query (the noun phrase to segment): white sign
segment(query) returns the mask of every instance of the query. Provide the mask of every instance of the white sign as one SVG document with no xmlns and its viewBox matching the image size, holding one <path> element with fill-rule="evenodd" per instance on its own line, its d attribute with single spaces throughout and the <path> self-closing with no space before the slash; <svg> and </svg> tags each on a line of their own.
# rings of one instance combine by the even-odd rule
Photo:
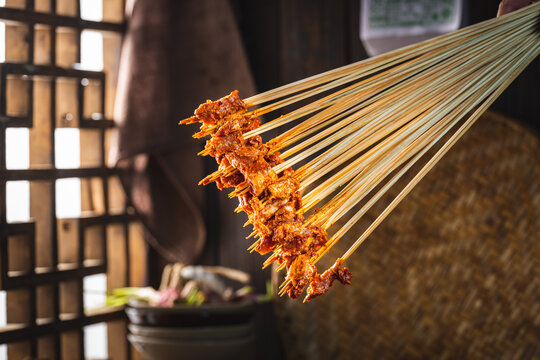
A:
<svg viewBox="0 0 540 360">
<path fill-rule="evenodd" d="M 462 0 L 361 0 L 360 36 L 369 54 L 374 55 L 407 45 L 458 29 L 460 24 L 462 12 Z"/>
</svg>

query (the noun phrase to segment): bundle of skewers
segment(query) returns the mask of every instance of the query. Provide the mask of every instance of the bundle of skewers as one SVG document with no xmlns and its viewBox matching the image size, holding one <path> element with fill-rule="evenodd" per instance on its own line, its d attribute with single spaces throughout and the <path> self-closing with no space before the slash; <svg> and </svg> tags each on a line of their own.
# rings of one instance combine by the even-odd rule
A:
<svg viewBox="0 0 540 360">
<path fill-rule="evenodd" d="M 200 106 L 193 117 L 183 120 L 180 124 L 203 123 L 195 138 L 211 136 L 200 155 L 214 156 L 219 168 L 200 182 L 205 185 L 214 182 L 220 189 L 234 187 L 229 197 L 238 197 L 240 204 L 236 211 L 245 211 L 254 230 L 250 236 L 257 239 L 248 249 L 270 255 L 263 266 L 277 263 L 277 270 L 288 269 L 280 293 L 297 299 L 307 286 L 305 302 L 326 292 L 335 280 L 350 285 L 352 274 L 342 263 L 350 256 L 452 146 L 540 52 L 540 2 L 521 10 L 432 39 L 280 87 L 242 100 L 236 91 L 216 101 L 208 101 Z M 315 265 L 391 187 L 417 163 L 424 165 L 332 267 L 320 274 Z M 263 143 L 262 135 L 273 129 L 285 129 L 276 137 Z M 285 108 L 294 110 L 261 124 L 260 115 L 269 118 Z M 331 227 L 340 219 L 345 224 L 337 229 Z"/>
</svg>

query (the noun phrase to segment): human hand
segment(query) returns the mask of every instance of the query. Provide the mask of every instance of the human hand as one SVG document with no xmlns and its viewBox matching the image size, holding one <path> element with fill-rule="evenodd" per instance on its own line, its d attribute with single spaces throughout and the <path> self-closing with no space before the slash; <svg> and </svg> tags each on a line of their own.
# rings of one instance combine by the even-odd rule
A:
<svg viewBox="0 0 540 360">
<path fill-rule="evenodd" d="M 502 0 L 500 3 L 498 10 L 497 16 L 501 16 L 524 7 L 530 3 L 536 1 L 524 0 Z"/>
</svg>

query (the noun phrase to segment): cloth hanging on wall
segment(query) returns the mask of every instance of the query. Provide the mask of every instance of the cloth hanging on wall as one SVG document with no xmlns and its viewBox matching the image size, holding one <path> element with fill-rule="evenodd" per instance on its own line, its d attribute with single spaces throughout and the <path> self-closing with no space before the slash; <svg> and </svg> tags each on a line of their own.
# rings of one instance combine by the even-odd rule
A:
<svg viewBox="0 0 540 360">
<path fill-rule="evenodd" d="M 237 88 L 243 96 L 252 95 L 255 91 L 239 33 L 229 2 L 220 0 L 194 0 L 186 1 L 164 0 L 136 0 L 129 6 L 131 14 L 121 55 L 115 113 L 118 129 L 110 158 L 122 172 L 121 181 L 132 204 L 152 236 L 151 243 L 167 260 L 193 263 L 201 253 L 205 242 L 205 229 L 201 212 L 204 202 L 204 189 L 196 185 L 205 173 L 203 160 L 195 155 L 204 144 L 191 139 L 193 129 L 176 125 L 178 121 L 190 115 L 202 100 L 218 98 Z M 221 211 L 222 222 L 228 226 L 241 220 L 228 210 Z"/>
</svg>

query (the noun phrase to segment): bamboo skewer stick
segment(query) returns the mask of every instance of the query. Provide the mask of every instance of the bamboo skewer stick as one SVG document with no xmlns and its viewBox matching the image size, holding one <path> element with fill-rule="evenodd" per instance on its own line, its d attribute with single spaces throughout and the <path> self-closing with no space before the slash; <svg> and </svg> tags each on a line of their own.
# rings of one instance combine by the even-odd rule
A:
<svg viewBox="0 0 540 360">
<path fill-rule="evenodd" d="M 519 74 L 540 52 L 540 46 L 536 45 L 533 49 L 529 50 L 527 56 L 512 67 L 511 76 L 501 81 L 497 82 L 498 88 L 494 90 L 494 86 L 489 87 L 486 93 L 493 92 L 488 98 L 446 143 L 429 161 L 407 185 L 394 199 L 391 203 L 359 238 L 347 251 L 341 259 L 347 259 L 389 214 L 427 173 L 461 137 L 474 123 L 481 115 Z"/>
<path fill-rule="evenodd" d="M 327 196 L 337 186 L 346 182 L 351 177 L 344 177 L 343 172 L 340 172 L 328 181 L 319 186 L 325 189 L 324 196 Z M 433 110 L 429 114 L 439 114 L 435 119 L 436 122 L 443 117 L 445 113 L 440 111 L 442 111 L 454 100 L 451 97 L 439 105 Z M 315 204 L 311 202 L 311 193 L 304 197 L 307 204 L 305 205 L 306 209 Z M 459 97 L 460 101 L 467 98 L 469 96 L 476 90 L 473 88 Z M 388 144 L 396 144 L 399 140 L 392 138 L 387 141 Z M 339 179 L 339 182 L 335 183 L 335 187 L 330 185 L 335 179 Z M 459 83 L 453 87 L 461 88 L 465 84 Z M 445 93 L 441 93 L 442 97 L 446 97 L 448 95 Z M 433 121 L 426 126 L 432 126 Z M 357 169 L 361 168 L 360 166 L 356 166 Z M 422 117 L 426 117 L 425 113 Z M 318 191 L 315 188 L 314 192 Z"/>
<path fill-rule="evenodd" d="M 432 88 L 419 93 L 411 92 L 406 96 L 402 97 L 403 92 L 396 93 L 396 97 L 401 99 L 393 103 L 391 107 L 379 105 L 385 105 L 377 103 L 373 104 L 378 111 L 369 115 L 366 120 L 359 122 L 351 123 L 349 127 L 343 126 L 341 130 L 328 136 L 335 128 L 331 127 L 324 131 L 309 139 L 308 143 L 302 143 L 297 147 L 307 147 L 318 141 L 321 141 L 293 158 L 275 167 L 275 171 L 278 172 L 303 160 L 309 156 L 342 139 L 348 135 L 349 143 L 354 141 L 358 142 L 368 134 L 376 135 L 374 131 L 381 128 L 386 129 L 386 131 L 364 146 L 356 146 L 357 152 L 382 138 L 391 131 L 387 129 L 389 125 L 393 129 L 408 121 L 409 118 L 401 117 L 401 122 L 393 124 L 393 120 L 399 119 L 401 115 L 411 113 L 410 109 L 419 104 L 423 104 L 433 100 L 432 98 L 424 99 L 420 96 L 428 92 L 432 92 Z M 359 117 L 372 109 L 366 108 L 354 115 Z M 306 185 L 317 179 L 310 178 L 310 181 L 306 181 Z M 335 151 L 334 149 L 330 149 L 324 155 Z M 282 154 L 285 159 L 289 152 Z M 394 98 L 391 98 L 386 100 L 391 103 Z M 358 136 L 350 138 L 355 134 Z M 413 99 L 421 99 L 415 101 Z"/>
<path fill-rule="evenodd" d="M 331 152 L 333 152 L 332 151 L 340 156 L 342 156 L 342 153 L 333 149 L 332 149 L 328 151 Z M 304 186 L 308 184 L 314 180 L 315 179 L 311 178 L 305 183 L 303 181 L 303 184 Z M 506 49 L 507 48 L 502 48 L 501 52 L 504 53 L 504 52 Z M 498 55 L 499 57 L 498 53 L 495 53 L 494 55 L 495 59 Z M 344 140 L 342 143 L 338 144 L 338 146 L 346 142 Z M 366 128 L 366 132 L 371 133 L 371 131 L 368 131 Z M 355 153 L 354 151 L 350 151 L 351 153 Z M 325 171 L 320 171 L 320 170 L 318 171 L 324 173 Z M 332 169 L 332 166 L 331 168 L 327 170 L 328 171 Z M 349 141 L 351 144 L 352 146 L 352 141 Z M 339 162 L 335 163 L 333 164 L 339 164 Z M 458 69 L 458 71 L 461 71 L 461 69 Z M 320 177 L 320 173 L 316 175 L 319 175 Z M 315 176 L 314 178 L 316 179 L 317 177 Z M 331 159 L 334 160 L 335 158 Z M 330 160 L 327 161 L 330 162 Z M 302 169 L 299 170 L 302 171 Z M 347 145 L 342 145 L 345 146 Z M 286 164 L 289 165 L 291 164 Z"/>
<path fill-rule="evenodd" d="M 313 194 L 317 194 L 319 196 L 319 200 L 327 196 L 336 189 L 336 188 L 349 181 L 358 171 L 366 168 L 385 152 L 397 143 L 410 136 L 422 131 L 421 125 L 426 125 L 420 122 L 413 122 L 403 127 L 402 132 L 397 132 L 364 155 L 359 158 L 344 169 L 325 182 L 308 194 L 304 196 L 305 203 L 304 208 L 308 209 L 317 203 L 313 200 Z M 446 94 L 442 92 L 441 97 L 444 97 Z M 371 171 L 365 175 L 370 175 Z M 324 191 L 321 194 L 320 190 Z"/>
<path fill-rule="evenodd" d="M 450 117 L 455 117 L 455 113 L 458 112 L 460 116 L 457 119 L 471 110 L 479 102 L 470 98 L 468 102 L 464 102 L 449 114 Z M 359 211 L 356 215 L 351 218 L 344 228 L 348 230 L 359 218 L 373 203 L 379 199 L 382 194 L 377 194 L 371 199 L 366 206 Z M 323 228 L 327 228 L 333 224 L 344 212 L 351 208 L 350 203 L 348 208 L 346 207 L 340 211 L 335 211 L 326 221 L 323 225 Z M 515 57 L 507 57 L 506 61 L 499 64 L 495 70 L 494 76 L 500 73 L 505 67 L 510 65 L 514 58 Z M 400 176 L 404 174 L 403 170 L 397 175 L 400 175 L 389 182 L 390 185 L 386 185 L 381 191 L 385 192 Z M 422 154 L 434 144 L 441 137 L 439 136 L 433 143 L 420 153 Z M 474 88 L 474 90 L 479 87 L 485 86 L 485 81 Z M 360 200 L 356 199 L 352 202 L 352 206 Z M 450 128 L 455 125 L 456 119 L 451 124 Z M 404 168 L 407 169 L 413 164 L 410 164 Z M 441 136 L 449 130 L 448 127 Z M 416 157 L 414 163 L 420 157 Z M 382 171 L 376 173 L 385 174 Z M 433 128 L 429 130 L 435 129 Z"/>
</svg>

